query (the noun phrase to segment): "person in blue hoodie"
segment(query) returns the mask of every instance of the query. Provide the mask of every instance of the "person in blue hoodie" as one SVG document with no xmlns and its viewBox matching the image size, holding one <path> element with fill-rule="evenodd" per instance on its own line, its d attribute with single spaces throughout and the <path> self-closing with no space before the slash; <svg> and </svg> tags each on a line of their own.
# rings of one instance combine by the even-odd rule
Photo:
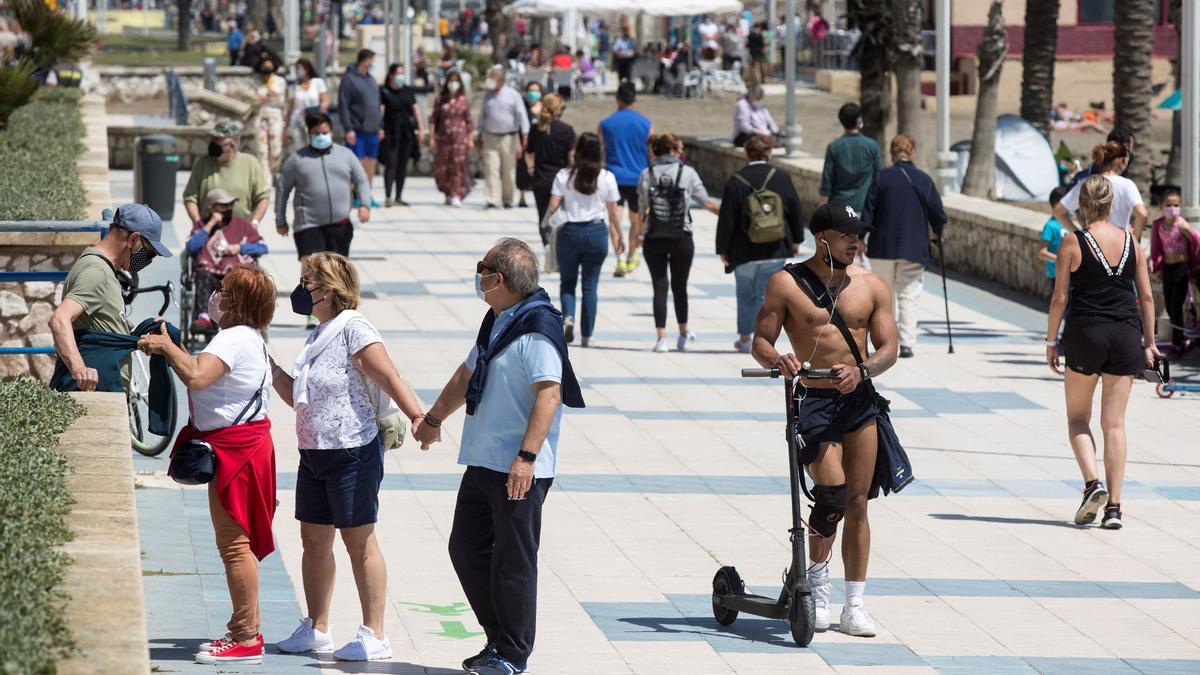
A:
<svg viewBox="0 0 1200 675">
<path fill-rule="evenodd" d="M 562 406 L 583 408 L 584 402 L 568 356 L 561 315 L 538 283 L 538 260 L 527 244 L 515 238 L 502 238 L 476 266 L 475 291 L 488 306 L 473 349 L 450 380 L 413 434 L 424 450 L 440 439 L 440 427 L 449 415 L 465 404 L 467 413 L 460 444 L 459 464 L 467 465 L 459 489 L 449 545 L 450 556 L 469 603 L 488 638 L 484 649 L 463 661 L 463 670 L 486 675 L 509 675 L 525 672 L 535 637 L 537 589 L 537 555 L 540 539 L 542 507 L 554 479 Z"/>
</svg>

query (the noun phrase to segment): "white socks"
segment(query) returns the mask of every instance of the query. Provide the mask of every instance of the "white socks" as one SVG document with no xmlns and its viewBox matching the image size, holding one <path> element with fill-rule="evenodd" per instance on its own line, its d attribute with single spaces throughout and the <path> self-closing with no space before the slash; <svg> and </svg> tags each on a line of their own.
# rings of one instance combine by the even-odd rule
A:
<svg viewBox="0 0 1200 675">
<path fill-rule="evenodd" d="M 863 604 L 863 595 L 865 588 L 866 581 L 845 581 L 845 593 L 846 597 L 845 604 L 849 606 L 859 606 Z"/>
<path fill-rule="evenodd" d="M 807 570 L 807 575 L 811 583 L 815 585 L 823 585 L 828 583 L 829 577 L 828 561 L 811 563 Z"/>
</svg>

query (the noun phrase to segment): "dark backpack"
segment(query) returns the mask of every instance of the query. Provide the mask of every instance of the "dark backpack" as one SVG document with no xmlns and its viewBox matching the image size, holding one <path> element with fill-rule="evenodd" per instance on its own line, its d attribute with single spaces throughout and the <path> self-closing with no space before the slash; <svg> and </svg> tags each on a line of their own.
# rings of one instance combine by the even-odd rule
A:
<svg viewBox="0 0 1200 675">
<path fill-rule="evenodd" d="M 751 193 L 745 200 L 744 207 L 746 218 L 746 233 L 751 242 L 757 244 L 776 242 L 786 237 L 786 228 L 783 198 L 775 191 L 766 189 L 776 170 L 772 167 L 765 178 L 761 187 L 755 187 L 738 172 L 733 176 L 751 189 Z"/>
<path fill-rule="evenodd" d="M 689 234 L 686 227 L 689 214 L 686 191 L 679 186 L 684 166 L 680 161 L 673 181 L 670 180 L 669 172 L 664 172 L 655 180 L 652 166 L 647 169 L 650 181 L 648 229 L 645 237 L 649 239 L 668 240 L 677 240 Z"/>
</svg>

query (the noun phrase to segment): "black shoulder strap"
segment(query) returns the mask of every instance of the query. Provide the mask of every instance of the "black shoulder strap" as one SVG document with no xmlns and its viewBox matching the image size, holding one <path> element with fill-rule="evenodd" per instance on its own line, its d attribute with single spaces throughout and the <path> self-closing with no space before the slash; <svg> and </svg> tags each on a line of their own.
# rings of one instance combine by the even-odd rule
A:
<svg viewBox="0 0 1200 675">
<path fill-rule="evenodd" d="M 271 369 L 269 359 L 264 341 L 263 351 L 266 364 L 266 369 L 263 380 L 259 388 L 237 416 L 231 426 L 235 426 L 240 423 L 252 406 L 254 406 L 254 411 L 250 414 L 248 419 L 252 420 L 258 413 L 261 409 L 262 405 L 263 390 L 265 387 L 266 381 Z"/>
<path fill-rule="evenodd" d="M 902 166 L 896 165 L 896 167 L 905 177 L 916 194 L 924 215 L 927 221 L 929 220 L 928 214 L 929 212 L 924 194 L 919 190 L 912 179 Z"/>
<path fill-rule="evenodd" d="M 812 270 L 802 263 L 794 263 L 784 267 L 793 277 L 799 287 L 806 292 L 816 305 L 825 309 L 830 313 L 831 322 L 841 333 L 857 363 L 861 365 L 865 361 L 848 326 L 834 305 L 834 301 L 825 285 Z"/>
<path fill-rule="evenodd" d="M 678 165 L 676 176 L 674 180 L 674 188 L 680 188 L 680 181 L 682 176 L 682 172 L 684 167 L 684 164 L 681 160 Z"/>
</svg>

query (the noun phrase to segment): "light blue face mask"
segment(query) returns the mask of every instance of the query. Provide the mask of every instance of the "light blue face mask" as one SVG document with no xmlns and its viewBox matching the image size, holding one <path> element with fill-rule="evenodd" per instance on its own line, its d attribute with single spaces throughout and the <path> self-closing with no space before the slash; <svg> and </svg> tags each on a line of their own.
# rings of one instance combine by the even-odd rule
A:
<svg viewBox="0 0 1200 675">
<path fill-rule="evenodd" d="M 394 77 L 394 82 L 397 87 L 404 87 L 407 81 L 405 74 L 396 74 Z"/>
<path fill-rule="evenodd" d="M 310 143 L 313 148 L 317 150 L 324 150 L 328 149 L 332 146 L 333 142 L 331 133 L 325 133 L 323 134 L 313 134 L 310 138 Z"/>
<path fill-rule="evenodd" d="M 477 272 L 475 275 L 474 285 L 475 283 L 475 292 L 479 299 L 486 301 L 486 294 L 492 291 L 484 291 L 482 288 L 482 282 L 486 275 L 486 277 L 496 276 L 496 274 L 483 275 Z M 494 288 L 490 290 L 496 290 Z"/>
</svg>

